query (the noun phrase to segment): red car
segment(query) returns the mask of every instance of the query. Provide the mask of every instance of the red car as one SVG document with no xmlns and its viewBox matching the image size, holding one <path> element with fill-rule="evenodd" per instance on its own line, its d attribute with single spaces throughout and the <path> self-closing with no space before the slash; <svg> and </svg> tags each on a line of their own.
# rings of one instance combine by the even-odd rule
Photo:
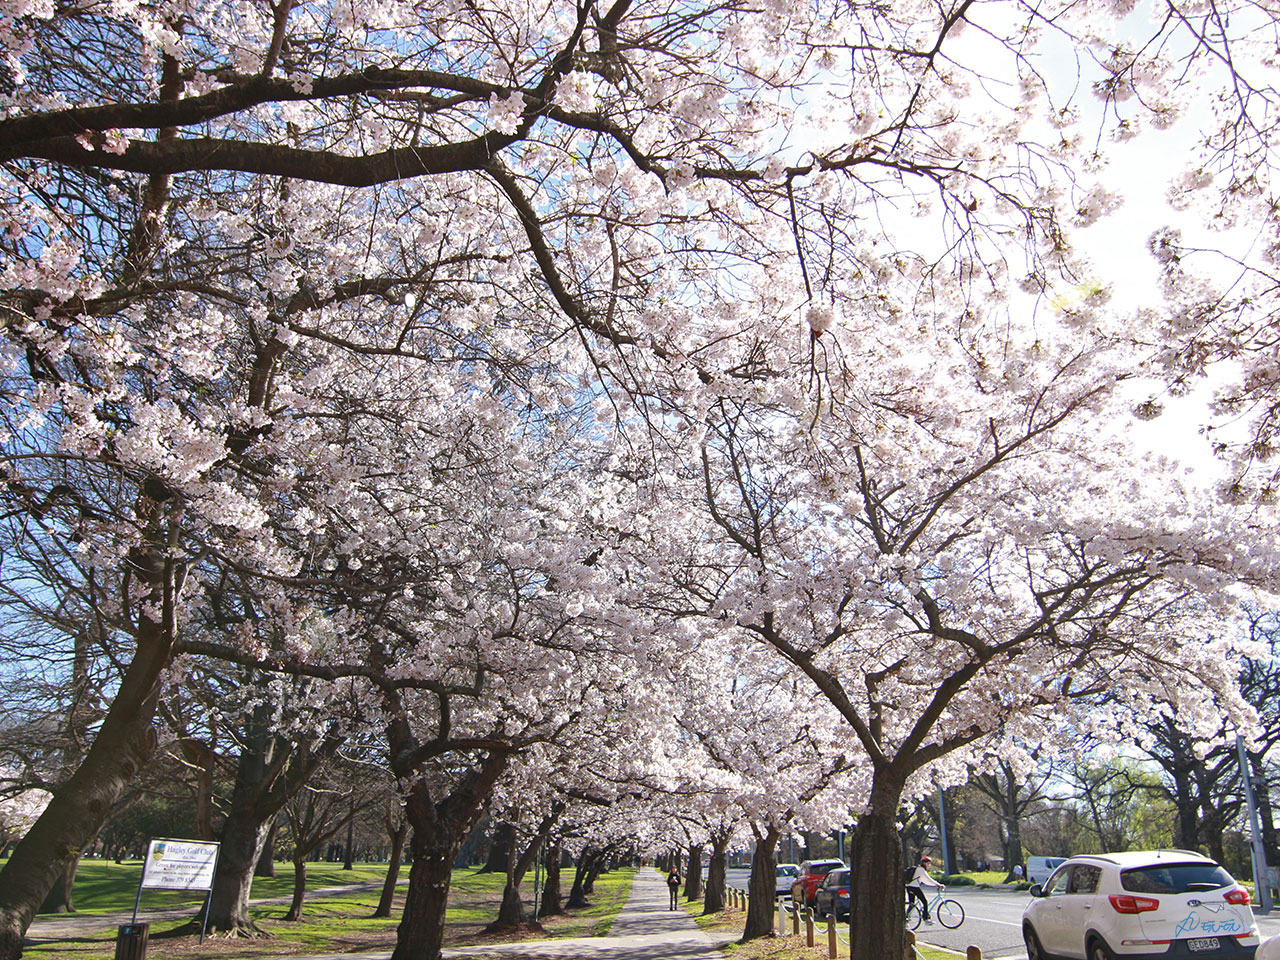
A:
<svg viewBox="0 0 1280 960">
<path fill-rule="evenodd" d="M 836 859 L 825 859 L 821 860 L 805 860 L 800 865 L 800 874 L 792 884 L 791 895 L 794 903 L 799 906 L 813 907 L 817 890 L 822 883 L 827 873 L 833 870 L 848 867 L 843 861 Z"/>
</svg>

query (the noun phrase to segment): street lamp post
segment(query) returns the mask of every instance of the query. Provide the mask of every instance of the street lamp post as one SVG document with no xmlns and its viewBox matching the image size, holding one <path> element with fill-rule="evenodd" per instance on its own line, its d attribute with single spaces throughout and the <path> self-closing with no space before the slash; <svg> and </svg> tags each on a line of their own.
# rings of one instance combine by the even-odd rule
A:
<svg viewBox="0 0 1280 960">
<path fill-rule="evenodd" d="M 1267 914 L 1272 908 L 1270 885 L 1270 877 L 1255 799 L 1253 784 L 1243 739 L 1237 735 L 1236 741 L 1242 781 L 1250 822 L 1253 876 L 1257 895 L 1259 911 Z"/>
</svg>

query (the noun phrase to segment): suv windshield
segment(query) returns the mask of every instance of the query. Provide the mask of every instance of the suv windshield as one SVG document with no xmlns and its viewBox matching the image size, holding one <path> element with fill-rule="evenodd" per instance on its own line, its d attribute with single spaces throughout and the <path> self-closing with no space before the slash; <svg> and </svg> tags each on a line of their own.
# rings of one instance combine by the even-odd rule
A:
<svg viewBox="0 0 1280 960">
<path fill-rule="evenodd" d="M 797 876 L 799 872 L 797 867 L 791 866 L 780 866 L 776 868 L 777 876 Z"/>
<path fill-rule="evenodd" d="M 1179 894 L 1216 889 L 1233 884 L 1234 880 L 1224 868 L 1214 863 L 1189 863 L 1185 864 L 1163 864 L 1128 870 L 1121 872 L 1121 885 L 1126 891 L 1157 894 Z"/>
</svg>

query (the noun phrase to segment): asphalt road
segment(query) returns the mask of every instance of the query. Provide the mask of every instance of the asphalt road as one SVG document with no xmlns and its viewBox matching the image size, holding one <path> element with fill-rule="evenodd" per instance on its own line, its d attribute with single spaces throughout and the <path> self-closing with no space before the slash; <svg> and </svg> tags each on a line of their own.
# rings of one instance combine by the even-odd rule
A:
<svg viewBox="0 0 1280 960">
<path fill-rule="evenodd" d="M 980 947 L 984 958 L 996 960 L 1025 960 L 1026 954 L 1021 938 L 1021 914 L 1031 898 L 1026 892 L 966 887 L 949 887 L 944 895 L 960 902 L 965 911 L 965 922 L 954 930 L 948 930 L 935 923 L 923 925 L 915 932 L 921 942 L 963 953 L 970 945 Z M 1268 915 L 1256 917 L 1263 939 L 1280 935 L 1280 909 Z M 749 876 L 748 869 L 732 869 L 727 872 L 728 885 L 745 890 Z"/>
</svg>

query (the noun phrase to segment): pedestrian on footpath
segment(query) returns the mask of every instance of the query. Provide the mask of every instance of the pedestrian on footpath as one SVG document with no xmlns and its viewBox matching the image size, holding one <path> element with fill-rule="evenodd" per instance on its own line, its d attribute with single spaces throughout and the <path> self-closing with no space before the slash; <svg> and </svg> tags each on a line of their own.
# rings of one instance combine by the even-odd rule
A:
<svg viewBox="0 0 1280 960">
<path fill-rule="evenodd" d="M 679 889 L 682 882 L 680 874 L 677 867 L 672 867 L 666 879 L 670 894 L 670 910 L 678 910 L 678 903 Z"/>
</svg>

